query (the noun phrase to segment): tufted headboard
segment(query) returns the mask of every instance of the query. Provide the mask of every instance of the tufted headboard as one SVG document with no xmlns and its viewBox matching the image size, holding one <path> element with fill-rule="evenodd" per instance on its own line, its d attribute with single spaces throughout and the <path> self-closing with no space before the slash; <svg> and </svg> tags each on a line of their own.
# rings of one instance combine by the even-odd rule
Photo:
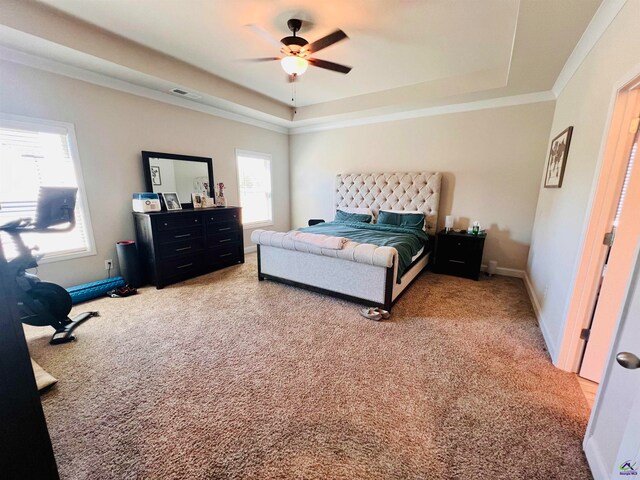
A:
<svg viewBox="0 0 640 480">
<path fill-rule="evenodd" d="M 391 210 L 419 211 L 425 213 L 426 230 L 431 235 L 435 235 L 437 228 L 437 222 L 441 181 L 441 173 L 435 172 L 419 172 L 415 173 L 364 173 L 338 174 L 336 180 L 336 190 L 335 207 L 353 207 L 370 208 L 376 217 L 380 209 Z"/>
</svg>

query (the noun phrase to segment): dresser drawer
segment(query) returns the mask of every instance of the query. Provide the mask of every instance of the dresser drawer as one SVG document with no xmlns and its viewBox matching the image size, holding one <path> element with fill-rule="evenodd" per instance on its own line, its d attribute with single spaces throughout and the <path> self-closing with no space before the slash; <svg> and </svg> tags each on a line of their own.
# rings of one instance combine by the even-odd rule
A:
<svg viewBox="0 0 640 480">
<path fill-rule="evenodd" d="M 203 231 L 202 227 L 191 227 L 158 232 L 158 242 L 161 244 L 171 243 L 172 242 L 189 240 L 201 237 L 203 236 Z"/>
<path fill-rule="evenodd" d="M 238 209 L 232 209 L 228 210 L 224 209 L 217 211 L 213 210 L 206 213 L 204 217 L 207 224 L 222 222 L 236 222 L 236 223 L 240 221 L 240 214 Z"/>
<path fill-rule="evenodd" d="M 157 227 L 159 231 L 169 230 L 186 227 L 202 225 L 203 221 L 203 218 L 201 214 L 190 214 L 182 215 L 174 214 L 172 215 L 167 215 L 157 220 Z"/>
<path fill-rule="evenodd" d="M 207 224 L 206 229 L 208 235 L 219 234 L 227 234 L 232 232 L 236 232 L 240 230 L 240 224 L 236 221 L 230 221 L 232 222 L 227 222 L 213 223 Z"/>
<path fill-rule="evenodd" d="M 458 240 L 446 242 L 438 252 L 438 254 L 442 256 L 442 258 L 448 260 L 452 259 L 464 263 L 475 256 L 475 250 L 474 245 L 464 239 Z"/>
<path fill-rule="evenodd" d="M 193 255 L 195 253 L 201 252 L 204 248 L 204 244 L 203 237 L 180 241 L 164 244 L 159 247 L 160 254 L 160 258 L 165 259 L 173 257 Z"/>
<path fill-rule="evenodd" d="M 202 255 L 194 255 L 190 256 L 182 257 L 165 261 L 162 262 L 162 273 L 164 278 L 167 279 L 178 276 L 192 276 L 196 275 L 203 270 L 202 259 L 203 261 Z"/>
<path fill-rule="evenodd" d="M 237 230 L 213 235 L 207 235 L 207 246 L 216 246 L 228 244 L 238 243 L 242 241 L 242 235 L 241 231 Z"/>
<path fill-rule="evenodd" d="M 206 254 L 206 264 L 210 267 L 226 264 L 236 263 L 240 261 L 242 257 L 242 251 L 243 247 L 242 244 L 233 244 L 235 245 L 230 245 L 208 248 Z"/>
</svg>

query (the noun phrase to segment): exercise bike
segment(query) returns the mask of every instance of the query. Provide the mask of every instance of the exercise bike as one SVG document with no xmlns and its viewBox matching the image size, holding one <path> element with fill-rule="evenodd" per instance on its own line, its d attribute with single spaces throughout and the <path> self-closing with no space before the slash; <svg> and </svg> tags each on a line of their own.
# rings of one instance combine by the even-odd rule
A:
<svg viewBox="0 0 640 480">
<path fill-rule="evenodd" d="M 26 272 L 27 269 L 36 268 L 41 255 L 34 255 L 33 249 L 26 246 L 20 234 L 34 232 L 50 234 L 67 232 L 75 228 L 75 205 L 77 188 L 49 187 L 40 187 L 36 213 L 36 222 L 29 218 L 22 218 L 0 226 L 0 230 L 7 233 L 15 245 L 18 255 L 8 262 L 8 267 L 15 278 L 15 288 L 21 321 L 26 324 L 34 326 L 52 326 L 55 331 L 49 343 L 53 345 L 66 343 L 75 340 L 74 329 L 87 319 L 99 315 L 96 311 L 85 312 L 71 319 L 68 315 L 72 307 L 72 297 L 63 287 L 53 283 L 41 281 L 36 275 Z M 61 228 L 51 228 L 62 223 L 67 225 Z"/>
</svg>

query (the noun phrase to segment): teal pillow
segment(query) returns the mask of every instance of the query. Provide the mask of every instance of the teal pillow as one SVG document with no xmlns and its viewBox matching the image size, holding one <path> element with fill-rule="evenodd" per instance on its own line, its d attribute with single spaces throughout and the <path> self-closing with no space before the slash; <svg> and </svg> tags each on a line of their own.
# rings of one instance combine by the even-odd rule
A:
<svg viewBox="0 0 640 480">
<path fill-rule="evenodd" d="M 340 210 L 336 210 L 336 213 L 334 221 L 339 222 L 357 222 L 370 223 L 373 216 L 366 214 L 350 213 Z"/>
<path fill-rule="evenodd" d="M 410 213 L 406 213 L 383 211 L 381 210 L 378 215 L 377 223 L 382 224 L 406 227 L 411 228 L 424 229 L 424 214 L 420 212 Z"/>
</svg>

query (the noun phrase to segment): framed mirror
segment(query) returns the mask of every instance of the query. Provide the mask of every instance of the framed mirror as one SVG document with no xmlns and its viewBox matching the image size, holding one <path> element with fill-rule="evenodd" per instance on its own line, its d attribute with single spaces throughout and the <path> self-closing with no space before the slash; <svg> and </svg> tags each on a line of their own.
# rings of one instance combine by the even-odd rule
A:
<svg viewBox="0 0 640 480">
<path fill-rule="evenodd" d="M 176 192 L 183 208 L 193 208 L 191 194 L 206 191 L 209 197 L 213 197 L 213 187 L 214 183 L 212 158 L 146 151 L 142 151 L 143 170 L 147 192 L 162 193 Z"/>
</svg>

